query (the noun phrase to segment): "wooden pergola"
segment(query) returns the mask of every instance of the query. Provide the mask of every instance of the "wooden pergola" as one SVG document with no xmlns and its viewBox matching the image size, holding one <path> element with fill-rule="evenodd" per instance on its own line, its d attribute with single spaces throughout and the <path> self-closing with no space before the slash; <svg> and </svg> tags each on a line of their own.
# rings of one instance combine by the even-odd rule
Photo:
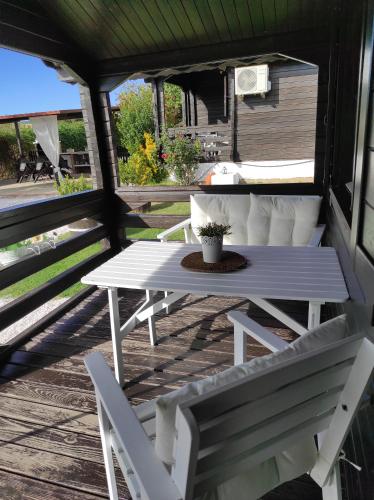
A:
<svg viewBox="0 0 374 500">
<path fill-rule="evenodd" d="M 0 211 L 0 228 L 2 245 L 8 245 L 86 217 L 95 217 L 102 225 L 58 244 L 56 249 L 17 263 L 0 271 L 0 285 L 2 289 L 104 238 L 107 244 L 100 251 L 0 309 L 0 324 L 5 328 L 57 295 L 131 242 L 126 237 L 126 228 L 167 228 L 183 220 L 181 216 L 131 213 L 131 204 L 143 202 L 189 201 L 189 195 L 197 192 L 232 193 L 319 194 L 324 196 L 323 217 L 328 226 L 326 242 L 337 249 L 352 300 L 338 311 L 348 311 L 352 318 L 352 330 L 373 331 L 374 275 L 374 204 L 373 49 L 373 0 L 275 0 L 222 0 L 176 1 L 100 0 L 0 0 L 0 46 L 39 57 L 80 84 L 83 119 L 89 132 L 87 139 L 96 190 L 36 203 Z M 154 81 L 155 113 L 162 124 L 160 84 L 164 78 L 216 67 L 228 61 L 255 60 L 270 54 L 282 55 L 319 66 L 318 86 L 314 184 L 283 184 L 273 185 L 120 187 L 109 92 L 126 79 L 143 78 Z M 27 340 L 45 329 L 72 307 L 83 301 L 94 289 L 89 288 L 30 327 L 1 350 L 4 359 Z M 359 418 L 350 439 L 350 448 L 372 467 L 373 423 Z M 347 499 L 368 500 L 373 487 L 372 471 L 365 471 L 360 477 L 345 469 Z M 17 115 L 11 121 L 18 122 Z"/>
</svg>

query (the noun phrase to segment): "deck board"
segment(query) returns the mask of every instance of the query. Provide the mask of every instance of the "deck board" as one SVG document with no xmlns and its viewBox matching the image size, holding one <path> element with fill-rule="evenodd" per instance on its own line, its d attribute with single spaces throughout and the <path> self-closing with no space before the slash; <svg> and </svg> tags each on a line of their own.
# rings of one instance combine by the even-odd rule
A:
<svg viewBox="0 0 374 500">
<path fill-rule="evenodd" d="M 83 363 L 84 357 L 93 350 L 103 352 L 108 364 L 113 365 L 107 300 L 105 291 L 97 291 L 52 325 L 14 352 L 0 369 L 0 488 L 7 499 L 37 499 L 90 500 L 107 497 L 107 491 L 97 424 L 95 399 L 91 383 Z M 176 304 L 171 315 L 160 314 L 157 318 L 159 346 L 150 347 L 147 326 L 141 325 L 123 341 L 123 352 L 125 363 L 125 392 L 134 405 L 166 393 L 188 382 L 217 373 L 233 364 L 233 331 L 225 313 L 233 309 L 240 309 L 288 341 L 296 338 L 293 333 L 257 307 L 242 299 L 188 296 Z M 321 498 L 320 489 L 308 478 L 303 477 L 279 488 L 264 498 L 268 500 L 317 500 Z M 120 312 L 123 322 L 135 310 L 142 298 L 142 292 L 126 292 L 120 300 Z M 307 316 L 307 304 L 284 301 L 281 306 L 299 321 L 305 323 Z M 268 351 L 253 340 L 248 345 L 248 357 L 265 355 Z M 121 499 L 129 499 L 125 483 L 121 480 Z"/>
</svg>

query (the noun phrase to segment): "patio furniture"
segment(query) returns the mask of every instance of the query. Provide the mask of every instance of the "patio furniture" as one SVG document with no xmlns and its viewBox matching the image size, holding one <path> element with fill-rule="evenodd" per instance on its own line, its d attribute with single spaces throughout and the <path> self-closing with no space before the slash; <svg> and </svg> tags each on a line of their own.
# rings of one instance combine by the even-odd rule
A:
<svg viewBox="0 0 374 500">
<path fill-rule="evenodd" d="M 32 174 L 33 178 L 35 184 L 41 177 L 48 176 L 51 180 L 53 177 L 53 168 L 49 160 L 44 156 L 38 156 L 36 160 L 35 168 Z"/>
<path fill-rule="evenodd" d="M 311 352 L 285 352 L 272 354 L 226 370 L 214 376 L 191 383 L 166 395 L 132 408 L 99 352 L 85 357 L 85 363 L 95 387 L 98 415 L 109 493 L 112 500 L 118 498 L 112 452 L 114 452 L 133 498 L 156 500 L 197 499 L 206 494 L 217 500 L 254 500 L 281 484 L 307 472 L 323 490 L 324 498 L 331 500 L 340 498 L 339 460 L 346 460 L 342 446 L 374 370 L 374 345 L 367 339 L 357 335 L 319 347 L 318 342 Z M 319 442 L 318 451 L 314 439 L 317 434 Z M 338 317 L 335 331 L 340 328 Z M 310 337 L 316 332 L 307 332 Z M 333 320 L 330 330 L 335 328 Z"/>
<path fill-rule="evenodd" d="M 294 246 L 319 246 L 325 227 L 317 224 L 318 220 L 321 201 L 321 196 L 309 196 L 243 195 L 217 195 L 197 194 L 190 197 L 191 207 L 191 217 L 157 235 L 159 240 L 165 241 L 178 230 L 184 229 L 186 243 L 199 243 L 200 239 L 197 233 L 197 227 L 212 222 L 232 225 L 231 234 L 224 238 L 224 244 Z"/>
<path fill-rule="evenodd" d="M 247 298 L 289 327 L 300 335 L 306 333 L 307 329 L 266 299 L 300 300 L 309 302 L 308 330 L 320 323 L 320 305 L 329 302 L 345 302 L 349 297 L 335 249 L 326 247 L 231 246 L 232 250 L 245 256 L 250 263 L 247 267 L 233 273 L 219 274 L 190 272 L 179 265 L 183 257 L 196 250 L 198 246 L 179 243 L 143 242 L 135 243 L 81 279 L 83 283 L 99 286 L 108 290 L 109 305 L 116 379 L 123 384 L 123 363 L 121 345 L 123 338 L 141 322 L 148 320 L 151 344 L 155 345 L 157 341 L 155 318 L 156 314 L 190 293 L 198 296 L 215 295 Z M 121 288 L 146 290 L 146 301 L 121 327 L 119 314 L 118 291 Z M 154 294 L 158 291 L 168 291 L 169 295 L 156 302 Z"/>
<path fill-rule="evenodd" d="M 21 157 L 18 161 L 17 183 L 20 183 L 25 179 L 29 178 L 32 174 L 34 170 L 34 165 L 31 163 L 27 161 L 25 157 Z"/>
</svg>

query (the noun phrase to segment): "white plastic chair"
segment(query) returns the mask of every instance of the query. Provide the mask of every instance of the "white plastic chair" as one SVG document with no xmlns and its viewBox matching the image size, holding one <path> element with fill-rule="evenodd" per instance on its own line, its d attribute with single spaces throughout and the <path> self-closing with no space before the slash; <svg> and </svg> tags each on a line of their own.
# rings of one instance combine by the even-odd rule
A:
<svg viewBox="0 0 374 500">
<path fill-rule="evenodd" d="M 174 465 L 169 470 L 156 454 L 152 442 L 155 432 L 153 405 L 146 404 L 136 408 L 131 407 L 100 353 L 91 354 L 85 358 L 85 363 L 95 387 L 101 436 L 110 498 L 118 499 L 112 452 L 114 452 L 133 498 L 152 500 L 172 500 L 197 498 L 228 480 L 269 459 L 305 438 L 320 435 L 318 454 L 309 474 L 324 491 L 326 499 L 339 499 L 338 463 L 342 447 L 374 369 L 374 345 L 370 341 L 359 336 L 352 336 L 329 346 L 294 358 L 197 397 L 179 405 L 176 414 L 176 437 L 174 443 Z"/>
</svg>

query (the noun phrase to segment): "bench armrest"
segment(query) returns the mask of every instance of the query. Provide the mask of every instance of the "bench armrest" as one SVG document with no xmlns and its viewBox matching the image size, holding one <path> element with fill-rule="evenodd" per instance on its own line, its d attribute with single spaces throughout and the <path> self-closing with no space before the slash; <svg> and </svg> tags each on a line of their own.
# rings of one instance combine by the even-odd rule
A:
<svg viewBox="0 0 374 500">
<path fill-rule="evenodd" d="M 248 335 L 256 340 L 261 344 L 274 352 L 285 349 L 289 344 L 250 318 L 240 311 L 231 311 L 227 316 L 230 321 L 234 324 L 234 359 L 235 365 L 243 363 L 246 361 L 246 337 L 244 334 Z"/>
<path fill-rule="evenodd" d="M 162 232 L 157 235 L 157 238 L 161 240 L 162 241 L 167 241 L 168 237 L 180 229 L 184 229 L 185 230 L 185 234 L 186 242 L 188 243 L 190 242 L 186 240 L 190 239 L 186 237 L 186 231 L 190 228 L 191 224 L 191 218 L 189 218 L 177 224 Z"/>
<path fill-rule="evenodd" d="M 322 224 L 316 226 L 314 230 L 311 238 L 307 246 L 312 247 L 317 247 L 319 246 L 326 227 L 326 225 Z"/>
</svg>

